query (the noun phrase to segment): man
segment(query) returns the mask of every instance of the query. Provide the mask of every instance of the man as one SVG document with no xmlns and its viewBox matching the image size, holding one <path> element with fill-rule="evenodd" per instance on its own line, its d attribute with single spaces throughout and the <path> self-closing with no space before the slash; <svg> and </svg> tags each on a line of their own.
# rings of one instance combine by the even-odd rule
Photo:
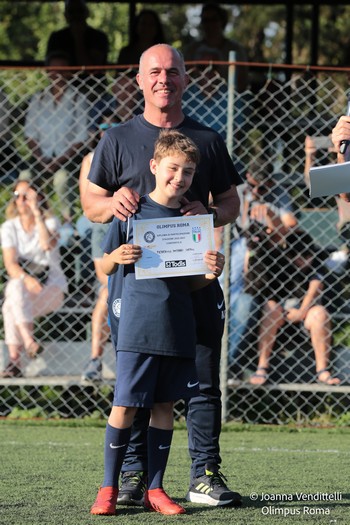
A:
<svg viewBox="0 0 350 525">
<path fill-rule="evenodd" d="M 234 221 L 239 212 L 239 199 L 235 185 L 241 182 L 221 136 L 214 131 L 185 116 L 182 110 L 182 99 L 188 80 L 182 56 L 173 48 L 165 44 L 159 44 L 148 49 L 141 56 L 137 81 L 145 100 L 144 113 L 105 133 L 96 149 L 89 177 L 90 181 L 84 199 L 84 212 L 92 220 L 98 222 L 108 222 L 115 216 L 123 221 L 137 210 L 139 196 L 153 190 L 154 184 L 149 168 L 155 142 L 162 128 L 176 128 L 194 141 L 200 150 L 200 162 L 187 198 L 183 200 L 182 214 L 187 215 L 212 213 L 215 227 Z M 219 376 L 220 362 L 220 349 L 224 320 L 224 304 L 222 290 L 217 283 L 193 294 L 193 303 L 197 328 L 197 351 L 196 364 L 200 382 L 200 395 L 191 399 L 187 407 L 187 421 L 189 440 L 189 449 L 192 461 L 190 490 L 187 495 L 188 500 L 213 505 L 241 504 L 241 496 L 227 488 L 219 471 L 220 461 L 219 437 L 221 429 L 221 397 Z M 124 467 L 118 501 L 127 504 L 141 504 L 144 490 L 144 473 L 147 463 L 145 439 L 149 415 L 143 411 L 136 423 L 138 431 L 133 433 Z M 213 200 L 212 208 L 208 208 L 209 193 Z"/>
<path fill-rule="evenodd" d="M 52 32 L 49 38 L 47 46 L 47 54 L 57 51 L 64 51 L 69 57 L 71 66 L 102 66 L 107 64 L 109 48 L 109 43 L 106 34 L 102 31 L 94 28 L 87 24 L 87 19 L 89 16 L 89 10 L 86 4 L 85 0 L 65 0 L 65 8 L 64 13 L 68 26 L 59 30 Z M 103 82 L 104 78 L 104 72 L 96 72 L 90 71 L 80 75 L 84 82 L 80 85 L 88 91 L 88 87 L 93 91 L 103 91 L 105 86 Z M 89 91 L 88 93 L 92 98 L 97 94 Z"/>
<path fill-rule="evenodd" d="M 209 48 L 219 53 L 219 61 L 229 61 L 229 51 L 235 51 L 236 55 L 236 61 L 241 62 L 248 62 L 247 52 L 244 46 L 237 41 L 232 39 L 228 39 L 225 35 L 225 29 L 228 24 L 228 12 L 222 7 L 216 3 L 212 2 L 204 5 L 201 12 L 201 20 L 200 27 L 203 38 L 194 41 L 184 48 L 184 56 L 187 61 L 198 60 L 197 55 L 202 48 Z M 246 90 L 248 85 L 248 66 L 237 66 L 236 73 L 236 90 L 240 93 Z M 217 66 L 223 77 L 227 78 L 228 70 L 227 66 Z"/>
<path fill-rule="evenodd" d="M 21 179 L 31 178 L 44 188 L 52 183 L 58 198 L 61 214 L 65 222 L 71 223 L 73 219 L 73 210 L 76 193 L 73 189 L 76 185 L 77 166 L 81 163 L 81 152 L 88 138 L 87 128 L 88 122 L 88 106 L 86 97 L 75 89 L 72 85 L 69 73 L 64 68 L 70 65 L 68 58 L 62 51 L 56 51 L 47 56 L 46 65 L 50 67 L 47 73 L 49 81 L 48 86 L 34 94 L 30 100 L 25 120 L 24 133 L 31 155 L 30 170 L 23 171 L 20 175 Z"/>
</svg>

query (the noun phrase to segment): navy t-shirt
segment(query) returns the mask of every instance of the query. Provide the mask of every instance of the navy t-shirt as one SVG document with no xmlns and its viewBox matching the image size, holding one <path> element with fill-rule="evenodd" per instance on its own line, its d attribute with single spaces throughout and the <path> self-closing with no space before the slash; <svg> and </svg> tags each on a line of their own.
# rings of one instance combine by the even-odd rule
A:
<svg viewBox="0 0 350 525">
<path fill-rule="evenodd" d="M 195 323 L 191 297 L 187 279 L 179 277 L 135 280 L 134 265 L 121 265 L 116 272 L 109 277 L 108 306 L 112 337 L 113 342 L 117 350 L 189 358 L 194 358 L 196 341 Z M 105 253 L 110 253 L 120 245 L 126 243 L 133 244 L 133 221 L 144 219 L 181 216 L 180 210 L 165 207 L 156 203 L 149 196 L 145 196 L 140 199 L 138 211 L 128 223 L 114 218 L 104 240 L 103 247 Z"/>
<path fill-rule="evenodd" d="M 141 114 L 118 126 L 107 131 L 103 136 L 96 148 L 88 180 L 109 191 L 113 192 L 124 186 L 134 189 L 141 195 L 150 193 L 155 187 L 155 177 L 150 171 L 149 163 L 153 155 L 155 142 L 161 129 L 147 122 Z M 207 207 L 210 193 L 214 196 L 228 191 L 233 184 L 237 185 L 242 182 L 229 155 L 222 137 L 216 132 L 186 116 L 183 122 L 176 129 L 192 139 L 200 151 L 200 161 L 195 174 L 192 185 L 187 195 L 189 200 L 199 200 Z"/>
</svg>

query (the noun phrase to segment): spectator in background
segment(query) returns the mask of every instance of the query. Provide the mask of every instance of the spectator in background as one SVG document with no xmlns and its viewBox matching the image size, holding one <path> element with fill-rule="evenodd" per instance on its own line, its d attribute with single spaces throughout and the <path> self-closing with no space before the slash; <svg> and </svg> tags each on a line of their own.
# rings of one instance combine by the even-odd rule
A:
<svg viewBox="0 0 350 525">
<path fill-rule="evenodd" d="M 217 65 L 209 62 L 221 61 L 220 52 L 216 49 L 210 48 L 202 44 L 194 53 L 194 60 L 203 61 L 207 61 L 207 64 L 197 64 L 194 68 L 190 83 L 185 92 L 183 97 L 184 111 L 188 116 L 198 119 L 201 123 L 216 130 L 226 141 L 227 125 L 227 83 L 220 73 Z"/>
<path fill-rule="evenodd" d="M 109 48 L 108 38 L 105 33 L 88 25 L 86 20 L 89 16 L 89 11 L 85 0 L 65 0 L 65 9 L 64 13 L 68 26 L 52 33 L 49 38 L 47 46 L 47 56 L 56 51 L 64 52 L 69 58 L 70 66 L 103 66 L 107 64 Z M 89 96 L 95 97 L 96 93 L 104 91 L 105 87 L 104 81 L 105 77 L 105 72 L 89 71 L 89 72 L 80 73 L 81 82 L 77 85 L 89 92 Z"/>
<path fill-rule="evenodd" d="M 102 242 L 109 227 L 109 223 L 91 223 L 92 230 L 91 239 L 91 254 L 99 287 L 97 298 L 92 314 L 91 339 L 91 354 L 90 359 L 82 375 L 82 381 L 100 381 L 102 378 L 102 357 L 105 343 L 107 342 L 110 332 L 107 321 L 107 305 L 108 291 L 107 287 L 108 281 L 107 275 L 102 271 L 101 264 L 103 256 Z M 88 183 L 88 177 L 93 157 L 94 151 L 90 151 L 83 159 L 79 178 L 80 197 L 83 208 L 84 206 L 84 196 Z M 118 120 L 112 111 L 106 111 L 102 117 L 99 126 L 99 136 L 101 139 L 105 131 L 118 125 Z"/>
<path fill-rule="evenodd" d="M 61 69 L 69 65 L 69 60 L 61 51 L 47 56 L 46 65 L 53 69 L 48 70 L 49 85 L 43 90 L 32 96 L 25 119 L 24 133 L 31 155 L 29 169 L 19 175 L 21 179 L 33 179 L 44 188 L 51 190 L 52 177 L 59 207 L 64 221 L 71 223 L 73 219 L 73 207 L 76 197 L 75 192 L 78 168 L 81 162 L 81 153 L 86 144 L 88 137 L 88 107 L 86 97 L 71 85 L 69 72 Z"/>
<path fill-rule="evenodd" d="M 6 219 L 1 228 L 1 241 L 4 263 L 8 278 L 2 311 L 4 323 L 5 339 L 8 348 L 10 360 L 0 377 L 22 377 L 20 357 L 23 348 L 30 358 L 35 358 L 43 349 L 42 345 L 34 339 L 34 318 L 45 315 L 58 309 L 62 305 L 67 288 L 67 284 L 61 268 L 58 247 L 58 237 L 59 221 L 50 213 L 45 196 L 26 181 L 18 181 L 15 186 L 13 197 L 6 210 Z"/>
<path fill-rule="evenodd" d="M 116 71 L 116 78 L 112 90 L 116 100 L 118 100 L 118 116 L 123 121 L 127 120 L 137 114 L 141 114 L 143 110 L 143 97 L 135 82 L 135 77 L 140 57 L 145 50 L 154 45 L 160 43 L 166 43 L 164 32 L 159 15 L 154 10 L 148 9 L 144 9 L 139 12 L 134 21 L 131 31 L 129 44 L 121 49 L 117 64 L 128 66 L 125 69 Z M 137 65 L 136 69 L 129 69 L 132 65 Z"/>
<path fill-rule="evenodd" d="M 287 323 L 296 324 L 302 324 L 305 330 L 309 333 L 315 356 L 317 382 L 328 385 L 336 385 L 340 383 L 339 379 L 332 376 L 328 368 L 331 346 L 331 322 L 330 317 L 322 302 L 323 283 L 325 271 L 317 260 L 318 249 L 314 246 L 311 236 L 300 230 L 296 230 L 277 240 L 267 232 L 261 231 L 252 235 L 249 242 L 250 258 L 249 265 L 255 265 L 255 285 L 264 304 L 259 328 L 258 345 L 258 364 L 256 372 L 250 377 L 250 384 L 261 386 L 267 382 L 269 375 L 269 362 L 279 329 Z"/>
<path fill-rule="evenodd" d="M 196 53 L 199 47 L 204 46 L 217 50 L 220 54 L 220 60 L 225 61 L 229 61 L 229 51 L 236 51 L 236 62 L 248 62 L 246 49 L 241 44 L 234 40 L 227 38 L 224 33 L 228 22 L 228 12 L 218 4 L 214 3 L 208 3 L 203 6 L 201 14 L 201 23 L 200 27 L 202 34 L 202 38 L 185 46 L 183 51 L 185 60 L 190 61 L 195 60 Z M 248 66 L 237 66 L 236 75 L 236 87 L 238 92 L 242 92 L 246 90 L 248 86 Z M 228 70 L 227 66 L 222 66 L 221 73 L 226 79 Z"/>
<path fill-rule="evenodd" d="M 162 24 L 158 13 L 150 9 L 142 9 L 135 18 L 131 30 L 129 44 L 123 47 L 120 51 L 118 59 L 118 65 L 138 65 L 141 54 L 147 49 L 152 46 L 159 43 L 165 43 L 166 41 Z"/>
<path fill-rule="evenodd" d="M 246 182 L 238 187 L 241 203 L 241 213 L 233 229 L 234 236 L 231 245 L 230 296 L 229 365 L 233 365 L 237 354 L 239 346 L 244 339 L 244 334 L 247 329 L 249 320 L 255 321 L 254 311 L 258 309 L 254 291 L 246 284 L 247 259 L 248 255 L 247 246 L 247 240 L 251 223 L 256 224 L 258 230 L 269 227 L 271 231 L 278 229 L 281 236 L 297 226 L 297 220 L 294 213 L 294 207 L 287 188 L 276 182 L 278 175 L 274 173 L 273 165 L 264 157 L 260 157 L 249 164 L 246 174 Z"/>
</svg>

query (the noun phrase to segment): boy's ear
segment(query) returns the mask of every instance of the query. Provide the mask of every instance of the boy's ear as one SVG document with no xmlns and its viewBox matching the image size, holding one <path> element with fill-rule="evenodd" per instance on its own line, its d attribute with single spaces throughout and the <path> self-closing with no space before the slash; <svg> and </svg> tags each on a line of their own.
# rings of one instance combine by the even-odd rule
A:
<svg viewBox="0 0 350 525">
<path fill-rule="evenodd" d="M 155 176 L 156 174 L 156 172 L 157 164 L 155 160 L 156 159 L 151 159 L 150 162 L 150 170 Z"/>
</svg>

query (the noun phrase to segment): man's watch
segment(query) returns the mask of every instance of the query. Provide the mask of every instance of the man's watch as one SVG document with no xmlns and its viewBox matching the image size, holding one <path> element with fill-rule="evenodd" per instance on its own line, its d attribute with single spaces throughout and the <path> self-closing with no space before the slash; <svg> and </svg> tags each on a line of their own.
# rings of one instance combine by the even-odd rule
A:
<svg viewBox="0 0 350 525">
<path fill-rule="evenodd" d="M 211 207 L 207 207 L 207 212 L 213 216 L 213 219 L 214 225 L 216 221 L 218 216 L 217 213 L 216 209 Z"/>
</svg>

